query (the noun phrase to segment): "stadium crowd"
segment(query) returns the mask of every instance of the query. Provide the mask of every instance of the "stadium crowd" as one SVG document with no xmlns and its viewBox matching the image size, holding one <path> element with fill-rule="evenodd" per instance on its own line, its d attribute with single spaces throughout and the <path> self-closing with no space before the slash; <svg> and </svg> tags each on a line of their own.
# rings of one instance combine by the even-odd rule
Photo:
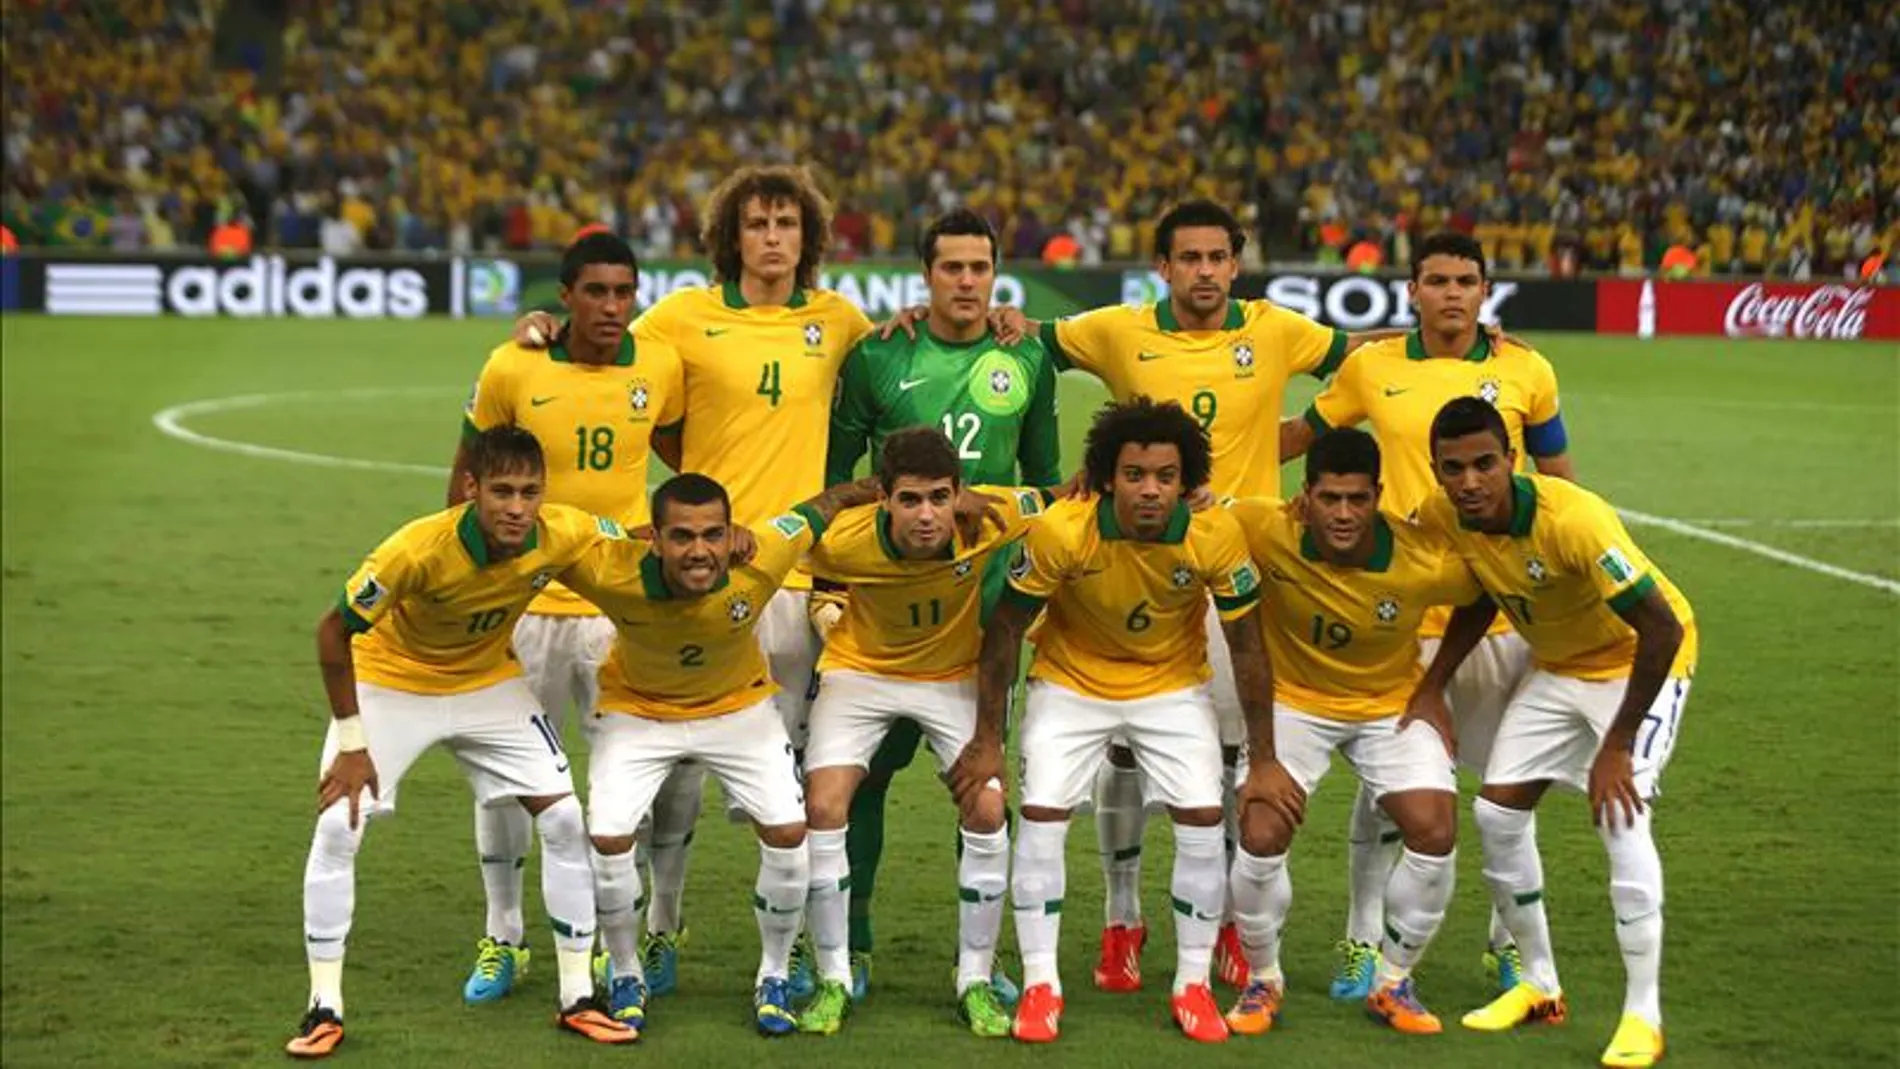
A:
<svg viewBox="0 0 1900 1069">
<path fill-rule="evenodd" d="M 4 224 L 20 242 L 134 248 L 265 244 L 333 251 L 558 247 L 582 224 L 602 220 L 650 256 L 695 254 L 700 203 L 718 177 L 744 161 L 806 160 L 825 174 L 838 205 L 838 257 L 903 253 L 925 219 L 961 200 L 1000 224 L 1008 256 L 1130 261 L 1147 253 L 1141 225 L 1169 201 L 1198 194 L 1239 206 L 1270 254 L 1336 260 L 1361 241 L 1402 263 L 1413 236 L 1446 226 L 1474 233 L 1501 268 L 1642 270 L 1675 244 L 1698 250 L 1701 270 L 1835 275 L 1900 237 L 1900 5 L 1827 0 L 1795 5 L 1735 0 L 1525 0 L 1511 5 L 1354 0 L 1315 6 L 1287 0 L 990 0 L 918 9 L 886 0 L 735 2 L 711 19 L 656 0 L 607 5 L 556 0 L 370 0 L 289 4 L 279 41 L 222 33 L 218 13 L 255 5 L 134 0 L 106 7 L 53 2 L 11 4 L 4 20 L 6 110 Z"/>
</svg>

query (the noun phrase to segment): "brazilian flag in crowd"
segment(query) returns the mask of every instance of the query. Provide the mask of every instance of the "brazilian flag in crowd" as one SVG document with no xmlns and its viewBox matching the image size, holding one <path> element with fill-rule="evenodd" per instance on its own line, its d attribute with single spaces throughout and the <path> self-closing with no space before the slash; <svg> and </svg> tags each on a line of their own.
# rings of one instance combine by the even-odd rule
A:
<svg viewBox="0 0 1900 1069">
<path fill-rule="evenodd" d="M 39 229 L 45 235 L 47 244 L 57 246 L 96 246 L 106 244 L 109 214 L 98 206 L 74 200 L 55 207 Z"/>
</svg>

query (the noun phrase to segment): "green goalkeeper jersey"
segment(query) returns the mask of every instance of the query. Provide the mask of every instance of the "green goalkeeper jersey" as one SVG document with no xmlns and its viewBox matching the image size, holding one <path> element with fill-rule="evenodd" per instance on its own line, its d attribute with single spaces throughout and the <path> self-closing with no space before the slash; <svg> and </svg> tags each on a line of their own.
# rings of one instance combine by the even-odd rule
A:
<svg viewBox="0 0 1900 1069">
<path fill-rule="evenodd" d="M 1060 483 L 1055 364 L 1039 340 L 1033 337 L 1004 347 L 989 332 L 973 342 L 958 343 L 939 339 L 921 322 L 914 340 L 897 331 L 886 341 L 873 335 L 862 340 L 846 358 L 834 400 L 826 467 L 827 486 L 851 480 L 867 448 L 875 459 L 886 435 L 918 424 L 940 427 L 959 451 L 965 484 L 1053 486 Z"/>
</svg>

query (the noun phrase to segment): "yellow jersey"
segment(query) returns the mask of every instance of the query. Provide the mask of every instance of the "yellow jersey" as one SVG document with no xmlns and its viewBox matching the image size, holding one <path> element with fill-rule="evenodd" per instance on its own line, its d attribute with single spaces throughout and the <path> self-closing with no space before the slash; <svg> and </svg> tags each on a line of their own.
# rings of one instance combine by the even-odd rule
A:
<svg viewBox="0 0 1900 1069">
<path fill-rule="evenodd" d="M 338 607 L 353 636 L 353 657 L 358 681 L 419 694 L 455 694 L 476 690 L 522 674 L 509 645 L 513 627 L 538 592 L 577 561 L 608 542 L 627 544 L 619 526 L 612 520 L 559 504 L 545 504 L 521 554 L 491 562 L 473 504 L 461 504 L 407 524 L 376 548 L 349 579 Z"/>
<path fill-rule="evenodd" d="M 1697 631 L 1690 605 L 1676 587 L 1638 548 L 1611 506 L 1596 494 L 1563 480 L 1533 474 L 1512 476 L 1512 521 L 1506 534 L 1490 534 L 1466 527 L 1450 500 L 1440 493 L 1421 509 L 1421 524 L 1447 536 L 1486 592 L 1529 645 L 1539 668 L 1555 674 L 1592 681 L 1628 677 L 1636 648 L 1636 632 L 1616 613 L 1659 588 L 1685 631 L 1672 670 L 1672 676 L 1692 676 L 1697 656 Z"/>
<path fill-rule="evenodd" d="M 979 541 L 970 544 L 958 533 L 937 560 L 902 559 L 889 534 L 889 515 L 882 505 L 868 505 L 840 512 L 810 556 L 809 565 L 814 576 L 849 587 L 843 615 L 828 634 L 818 666 L 820 672 L 842 669 L 910 680 L 942 681 L 964 677 L 974 670 L 981 647 L 982 579 L 992 557 L 1018 536 L 1045 507 L 1045 496 L 1036 489 L 978 486 L 975 491 L 999 498 L 1006 525 L 1001 529 L 986 523 Z"/>
<path fill-rule="evenodd" d="M 644 311 L 635 324 L 636 335 L 672 343 L 684 366 L 686 419 L 681 441 L 683 469 L 706 474 L 724 486 L 731 498 L 734 522 L 752 527 L 777 516 L 787 500 L 806 500 L 823 491 L 829 419 L 836 380 L 847 353 L 873 329 L 870 320 L 856 307 L 831 290 L 795 290 L 786 306 L 749 307 L 736 282 L 676 291 Z M 785 584 L 794 589 L 809 588 L 809 577 L 799 572 Z"/>
<path fill-rule="evenodd" d="M 713 590 L 699 597 L 677 598 L 666 585 L 657 554 L 620 549 L 588 554 L 569 571 L 568 582 L 613 620 L 618 631 L 611 652 L 599 670 L 598 710 L 665 720 L 701 719 L 739 711 L 777 693 L 754 632 L 761 614 L 802 555 L 815 543 L 825 527 L 817 513 L 801 507 L 753 528 L 759 547 L 750 563 L 734 566 Z"/>
<path fill-rule="evenodd" d="M 1041 338 L 1060 368 L 1077 367 L 1101 378 L 1114 398 L 1124 402 L 1138 394 L 1181 404 L 1208 431 L 1213 449 L 1210 488 L 1217 497 L 1276 495 L 1280 489 L 1278 426 L 1287 380 L 1304 371 L 1322 379 L 1338 368 L 1346 353 L 1347 335 L 1265 300 L 1229 301 L 1223 327 L 1212 331 L 1182 331 L 1168 299 L 1149 305 L 1106 307 L 1044 325 Z"/>
<path fill-rule="evenodd" d="M 613 518 L 631 529 L 648 523 L 648 476 L 651 432 L 677 423 L 683 414 L 684 390 L 679 358 L 668 343 L 651 340 L 638 344 L 630 333 L 623 337 L 617 358 L 606 366 L 575 362 L 560 341 L 546 350 L 530 350 L 511 343 L 493 349 L 481 372 L 465 412 L 465 436 L 500 425 L 515 425 L 530 431 L 542 445 L 546 466 L 545 500 Z M 599 610 L 558 583 L 550 583 L 529 607 L 531 613 L 554 615 L 596 615 Z"/>
<path fill-rule="evenodd" d="M 1278 500 L 1254 498 L 1232 501 L 1228 506 L 1245 532 L 1249 550 L 1271 595 L 1263 599 L 1262 631 L 1274 672 L 1275 700 L 1314 716 L 1348 722 L 1375 719 L 1401 714 L 1422 672 L 1419 642 L 1421 626 L 1430 607 L 1469 604 L 1483 591 L 1447 540 L 1384 512 L 1375 517 L 1374 552 L 1364 567 L 1339 567 L 1324 560 L 1312 535 Z"/>
<path fill-rule="evenodd" d="M 1557 455 L 1568 449 L 1561 419 L 1556 375 L 1550 362 L 1537 351 L 1508 343 L 1494 347 L 1484 330 L 1479 330 L 1473 347 L 1462 359 L 1433 359 L 1426 354 L 1419 331 L 1358 347 L 1308 408 L 1304 418 L 1317 431 L 1369 422 L 1381 452 L 1382 509 L 1411 520 L 1425 501 L 1441 495 L 1431 461 L 1430 427 L 1438 411 L 1453 398 L 1476 395 L 1493 405 L 1502 414 L 1511 445 L 1527 470 L 1533 457 Z M 1450 612 L 1442 609 L 1427 615 L 1424 637 L 1442 637 Z M 1491 631 L 1495 634 L 1509 630 L 1508 621 L 1501 616 Z"/>
<path fill-rule="evenodd" d="M 1129 700 L 1197 686 L 1211 678 L 1206 653 L 1205 612 L 1210 591 L 1222 620 L 1233 620 L 1253 610 L 1260 596 L 1259 579 L 1237 519 L 1223 508 L 1194 513 L 1178 504 L 1160 541 L 1148 542 L 1125 538 L 1108 497 L 1059 501 L 1026 530 L 1012 561 L 1003 597 L 1047 611 L 1028 636 L 1037 648 L 1029 675 L 1099 699 Z"/>
</svg>

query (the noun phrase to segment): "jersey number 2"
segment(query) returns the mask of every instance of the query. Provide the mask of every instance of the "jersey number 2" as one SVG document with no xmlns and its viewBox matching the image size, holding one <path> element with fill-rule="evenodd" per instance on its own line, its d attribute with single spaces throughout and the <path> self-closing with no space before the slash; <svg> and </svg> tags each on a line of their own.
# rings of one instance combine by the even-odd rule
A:
<svg viewBox="0 0 1900 1069">
<path fill-rule="evenodd" d="M 957 446 L 960 460 L 966 461 L 981 460 L 983 456 L 982 450 L 971 447 L 982 428 L 982 418 L 973 412 L 960 414 L 945 413 L 942 418 L 943 431 Z"/>
</svg>

